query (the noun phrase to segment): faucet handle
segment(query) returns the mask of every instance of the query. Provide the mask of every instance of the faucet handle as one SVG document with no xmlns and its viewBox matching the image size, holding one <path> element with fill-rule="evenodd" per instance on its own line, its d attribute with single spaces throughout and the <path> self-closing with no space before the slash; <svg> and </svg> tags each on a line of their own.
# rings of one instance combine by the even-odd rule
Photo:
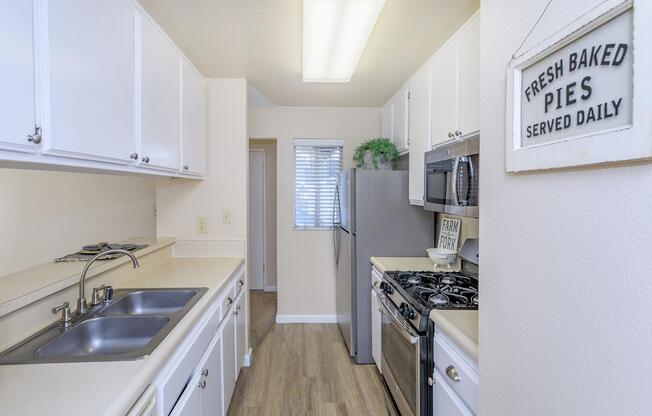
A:
<svg viewBox="0 0 652 416">
<path fill-rule="evenodd" d="M 106 303 L 110 302 L 112 299 L 114 290 L 112 286 L 108 285 L 103 287 L 103 302 Z"/>
<path fill-rule="evenodd" d="M 64 302 L 62 305 L 55 307 L 51 310 L 53 314 L 56 314 L 60 312 L 62 313 L 61 318 L 61 323 L 65 324 L 64 325 L 64 326 L 68 326 L 72 320 L 69 306 L 69 302 Z"/>
<path fill-rule="evenodd" d="M 108 285 L 102 285 L 92 289 L 92 294 L 91 307 L 96 306 L 102 302 L 110 302 L 112 298 L 113 294 L 113 287 Z M 103 291 L 103 297 L 101 301 L 100 301 L 99 291 Z"/>
</svg>

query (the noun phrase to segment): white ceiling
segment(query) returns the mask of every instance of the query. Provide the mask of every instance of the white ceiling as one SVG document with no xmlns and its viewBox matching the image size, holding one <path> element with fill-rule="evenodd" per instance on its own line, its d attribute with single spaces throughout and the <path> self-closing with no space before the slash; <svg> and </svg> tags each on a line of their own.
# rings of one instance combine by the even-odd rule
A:
<svg viewBox="0 0 652 416">
<path fill-rule="evenodd" d="M 351 81 L 343 84 L 315 84 L 302 82 L 302 0 L 138 0 L 206 77 L 229 78 L 246 78 L 265 96 L 276 105 L 299 106 L 381 106 L 445 41 L 479 6 L 479 0 L 387 0 Z"/>
</svg>

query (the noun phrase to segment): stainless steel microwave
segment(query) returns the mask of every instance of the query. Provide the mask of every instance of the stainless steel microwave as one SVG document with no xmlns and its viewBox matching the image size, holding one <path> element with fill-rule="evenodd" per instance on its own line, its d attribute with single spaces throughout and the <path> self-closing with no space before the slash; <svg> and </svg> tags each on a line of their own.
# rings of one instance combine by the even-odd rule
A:
<svg viewBox="0 0 652 416">
<path fill-rule="evenodd" d="M 424 206 L 426 210 L 470 217 L 479 218 L 479 206 L 478 202 L 479 194 L 478 186 L 479 162 L 479 135 L 468 139 L 443 145 L 425 153 Z"/>
</svg>

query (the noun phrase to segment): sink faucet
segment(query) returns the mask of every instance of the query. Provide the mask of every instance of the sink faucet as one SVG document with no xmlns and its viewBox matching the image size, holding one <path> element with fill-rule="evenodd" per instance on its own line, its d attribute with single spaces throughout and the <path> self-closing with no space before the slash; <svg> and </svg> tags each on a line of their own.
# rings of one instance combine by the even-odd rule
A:
<svg viewBox="0 0 652 416">
<path fill-rule="evenodd" d="M 100 253 L 95 256 L 87 262 L 83 269 L 81 273 L 79 284 L 79 296 L 77 304 L 77 315 L 81 315 L 87 312 L 87 302 L 85 296 L 85 281 L 86 275 L 90 267 L 95 261 L 104 256 L 111 254 L 122 254 L 126 255 L 130 257 L 134 268 L 139 268 L 139 263 L 136 257 L 130 252 L 125 250 L 119 249 L 112 249 Z"/>
</svg>

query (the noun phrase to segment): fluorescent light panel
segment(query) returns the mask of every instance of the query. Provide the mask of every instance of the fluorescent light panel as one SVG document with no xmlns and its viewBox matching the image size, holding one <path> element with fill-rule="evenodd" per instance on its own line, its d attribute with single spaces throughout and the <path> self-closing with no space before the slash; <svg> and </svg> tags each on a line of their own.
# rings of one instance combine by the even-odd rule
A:
<svg viewBox="0 0 652 416">
<path fill-rule="evenodd" d="M 349 82 L 356 67 L 385 2 L 385 0 L 303 0 L 303 82 Z"/>
</svg>

